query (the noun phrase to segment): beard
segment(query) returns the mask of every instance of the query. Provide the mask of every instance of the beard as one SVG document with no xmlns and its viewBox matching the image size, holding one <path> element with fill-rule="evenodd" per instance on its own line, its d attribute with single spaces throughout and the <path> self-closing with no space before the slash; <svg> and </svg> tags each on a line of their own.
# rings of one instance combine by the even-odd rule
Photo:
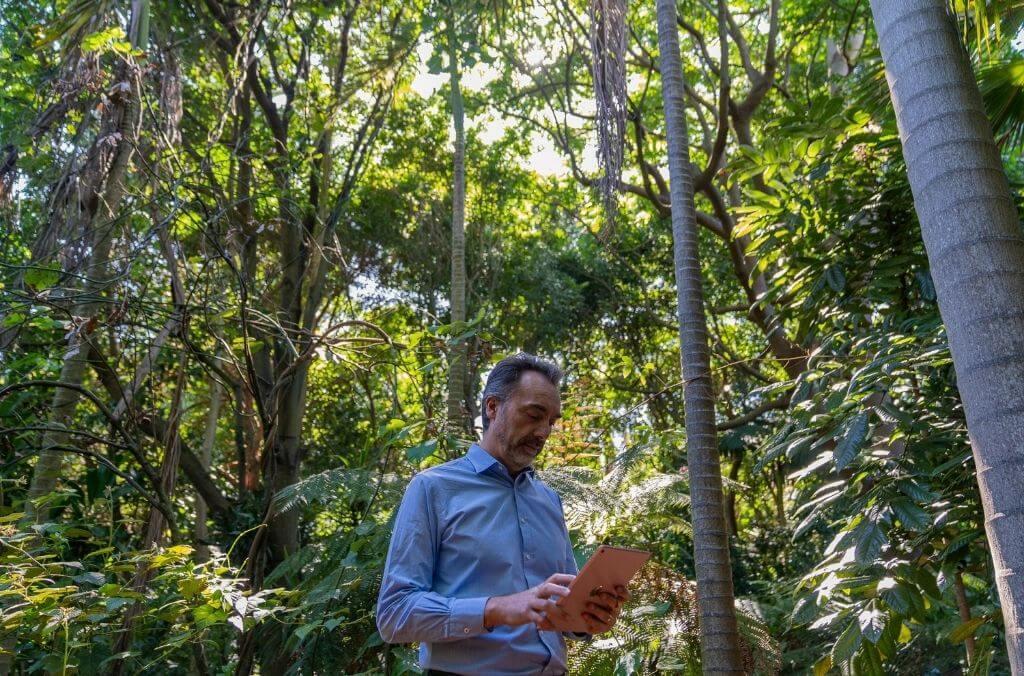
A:
<svg viewBox="0 0 1024 676">
<path fill-rule="evenodd" d="M 544 443 L 531 436 L 515 440 L 510 440 L 503 434 L 500 439 L 503 443 L 503 455 L 507 463 L 513 471 L 520 471 L 530 465 L 543 449 Z"/>
</svg>

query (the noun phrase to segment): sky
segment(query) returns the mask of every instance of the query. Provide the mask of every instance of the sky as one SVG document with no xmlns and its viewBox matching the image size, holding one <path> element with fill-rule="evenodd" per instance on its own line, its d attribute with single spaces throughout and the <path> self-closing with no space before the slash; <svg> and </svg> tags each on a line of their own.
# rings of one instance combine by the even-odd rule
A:
<svg viewBox="0 0 1024 676">
<path fill-rule="evenodd" d="M 533 153 L 524 164 L 539 175 L 565 177 L 570 175 L 570 168 L 547 135 L 532 134 Z M 434 47 L 429 42 L 418 46 L 419 70 L 411 85 L 412 90 L 423 97 L 432 97 L 447 81 L 448 73 L 431 74 L 426 64 Z M 467 117 L 466 124 L 485 142 L 493 142 L 501 137 L 510 124 L 509 120 L 494 112 L 473 118 Z M 479 91 L 499 75 L 498 70 L 489 65 L 481 62 L 462 73 L 461 84 L 466 91 Z M 597 170 L 596 145 L 588 143 L 582 155 L 580 164 L 583 171 L 591 173 Z M 523 55 L 526 63 L 539 63 L 545 56 L 542 50 L 533 50 Z"/>
</svg>

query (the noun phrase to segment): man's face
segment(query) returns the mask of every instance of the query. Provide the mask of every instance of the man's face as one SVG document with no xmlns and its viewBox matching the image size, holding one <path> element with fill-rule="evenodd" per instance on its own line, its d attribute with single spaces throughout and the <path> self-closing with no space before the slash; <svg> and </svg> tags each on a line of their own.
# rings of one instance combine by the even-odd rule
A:
<svg viewBox="0 0 1024 676">
<path fill-rule="evenodd" d="M 485 412 L 490 421 L 486 436 L 494 441 L 490 448 L 512 473 L 517 473 L 532 463 L 542 449 L 556 422 L 561 416 L 560 398 L 557 388 L 541 373 L 534 371 L 525 371 L 510 394 L 503 402 L 493 398 L 488 399 Z"/>
</svg>

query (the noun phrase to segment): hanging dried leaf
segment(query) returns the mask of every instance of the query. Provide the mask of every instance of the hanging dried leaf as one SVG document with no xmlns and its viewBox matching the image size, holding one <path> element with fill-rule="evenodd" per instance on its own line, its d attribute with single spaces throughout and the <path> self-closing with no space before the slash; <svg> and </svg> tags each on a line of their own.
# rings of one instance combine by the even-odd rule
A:
<svg viewBox="0 0 1024 676">
<path fill-rule="evenodd" d="M 163 55 L 163 65 L 161 81 L 160 102 L 160 108 L 162 113 L 163 141 L 173 148 L 181 142 L 180 124 L 183 116 L 182 99 L 181 74 L 180 65 L 173 49 L 167 49 Z"/>
<path fill-rule="evenodd" d="M 595 93 L 598 140 L 598 159 L 602 172 L 598 184 L 605 210 L 605 223 L 599 237 L 606 242 L 611 236 L 616 214 L 616 189 L 621 176 L 623 159 L 627 103 L 625 57 L 626 41 L 626 0 L 592 0 L 590 5 L 592 65 Z"/>
</svg>

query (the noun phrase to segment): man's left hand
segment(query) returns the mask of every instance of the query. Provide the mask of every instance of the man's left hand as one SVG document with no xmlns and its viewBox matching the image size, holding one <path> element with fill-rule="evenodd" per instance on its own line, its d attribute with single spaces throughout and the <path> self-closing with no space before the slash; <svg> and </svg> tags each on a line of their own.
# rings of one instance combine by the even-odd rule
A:
<svg viewBox="0 0 1024 676">
<path fill-rule="evenodd" d="M 630 600 L 632 594 L 624 587 L 619 585 L 612 591 L 601 588 L 595 589 L 591 594 L 591 600 L 587 602 L 582 616 L 591 634 L 600 634 L 611 630 L 618 618 L 622 605 Z M 550 619 L 546 618 L 537 624 L 541 630 L 550 630 L 554 628 Z M 565 611 L 551 603 L 548 611 L 565 615 Z"/>
<path fill-rule="evenodd" d="M 619 584 L 612 591 L 601 588 L 596 589 L 591 593 L 592 599 L 587 602 L 583 616 L 591 634 L 600 634 L 611 630 L 617 620 L 622 607 L 631 597 L 630 591 Z"/>
</svg>

